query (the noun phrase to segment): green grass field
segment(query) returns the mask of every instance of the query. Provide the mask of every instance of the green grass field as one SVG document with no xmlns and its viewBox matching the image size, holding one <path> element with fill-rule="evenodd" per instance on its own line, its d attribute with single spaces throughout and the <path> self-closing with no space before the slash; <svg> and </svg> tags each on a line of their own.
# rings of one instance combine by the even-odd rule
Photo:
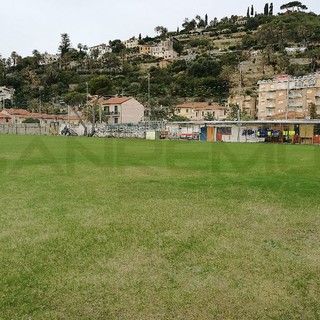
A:
<svg viewBox="0 0 320 320">
<path fill-rule="evenodd" d="M 0 319 L 256 319 L 320 319 L 320 148 L 315 146 L 209 143 L 181 141 L 148 141 L 62 137 L 0 136 L 1 236 Z"/>
</svg>

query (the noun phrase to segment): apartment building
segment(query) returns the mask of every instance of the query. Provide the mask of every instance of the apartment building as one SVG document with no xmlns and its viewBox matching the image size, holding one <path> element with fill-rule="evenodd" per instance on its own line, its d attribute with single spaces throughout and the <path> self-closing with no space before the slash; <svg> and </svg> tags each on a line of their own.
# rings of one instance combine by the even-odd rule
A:
<svg viewBox="0 0 320 320">
<path fill-rule="evenodd" d="M 258 82 L 258 93 L 257 116 L 259 120 L 278 119 L 310 119 L 310 107 L 313 102 L 316 106 L 318 115 L 320 115 L 320 72 L 301 77 L 293 77 L 286 75 L 282 75 L 270 80 L 263 80 Z"/>
</svg>

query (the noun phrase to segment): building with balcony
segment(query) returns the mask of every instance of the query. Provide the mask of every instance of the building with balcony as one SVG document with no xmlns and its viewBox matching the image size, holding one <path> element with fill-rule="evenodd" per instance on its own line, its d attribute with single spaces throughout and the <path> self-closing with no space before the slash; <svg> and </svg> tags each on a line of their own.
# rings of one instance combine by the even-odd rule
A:
<svg viewBox="0 0 320 320">
<path fill-rule="evenodd" d="M 134 124 L 139 122 L 144 119 L 144 107 L 142 104 L 132 97 L 112 97 L 114 98 L 100 99 L 99 102 L 103 113 L 107 120 L 106 122 L 109 124 L 117 124 L 130 123 Z"/>
<path fill-rule="evenodd" d="M 192 121 L 198 121 L 225 120 L 227 113 L 227 107 L 216 104 L 211 105 L 206 102 L 189 102 L 191 103 L 186 103 L 175 106 L 175 114 L 186 118 Z"/>
<path fill-rule="evenodd" d="M 310 119 L 310 107 L 313 102 L 316 106 L 318 115 L 320 116 L 320 72 L 301 77 L 293 77 L 286 75 L 279 76 L 271 80 L 263 80 L 258 82 L 258 93 L 257 116 L 258 120 L 287 119 Z"/>
</svg>

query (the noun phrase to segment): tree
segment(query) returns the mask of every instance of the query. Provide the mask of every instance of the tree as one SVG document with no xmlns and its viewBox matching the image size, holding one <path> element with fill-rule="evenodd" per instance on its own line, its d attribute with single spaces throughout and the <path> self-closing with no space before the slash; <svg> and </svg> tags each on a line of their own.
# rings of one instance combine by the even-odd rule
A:
<svg viewBox="0 0 320 320">
<path fill-rule="evenodd" d="M 238 120 L 238 121 L 242 120 L 247 121 L 245 120 L 250 120 L 250 116 L 246 110 L 240 110 L 240 108 L 238 104 L 230 104 L 226 119 L 229 120 L 234 121 Z"/>
<path fill-rule="evenodd" d="M 18 53 L 17 55 L 16 51 L 14 51 L 12 52 L 10 58 L 11 56 L 11 60 L 13 64 L 13 66 L 16 66 L 18 57 Z"/>
<path fill-rule="evenodd" d="M 251 6 L 251 14 L 250 12 L 251 16 L 254 16 L 254 8 L 252 4 Z"/>
<path fill-rule="evenodd" d="M 269 6 L 267 2 L 264 7 L 264 14 L 266 17 L 269 13 Z"/>
<path fill-rule="evenodd" d="M 286 10 L 295 11 L 306 10 L 308 9 L 305 5 L 298 1 L 293 1 L 282 5 L 280 7 L 281 10 Z"/>
<path fill-rule="evenodd" d="M 64 102 L 69 105 L 73 106 L 77 106 L 82 105 L 86 103 L 87 95 L 84 93 L 75 92 L 72 92 L 65 94 L 63 98 Z"/>
<path fill-rule="evenodd" d="M 205 116 L 204 115 L 204 120 L 207 121 L 212 121 L 216 120 L 213 114 L 214 113 L 207 112 Z"/>
<path fill-rule="evenodd" d="M 61 57 L 62 57 L 69 51 L 71 47 L 71 43 L 69 35 L 67 33 L 63 33 L 62 35 L 61 33 L 61 39 L 60 44 L 58 49 L 60 53 Z"/>
<path fill-rule="evenodd" d="M 311 103 L 309 109 L 310 115 L 310 119 L 318 119 L 317 108 L 315 103 Z"/>
<path fill-rule="evenodd" d="M 205 26 L 208 26 L 208 16 L 209 15 L 205 14 L 205 21 L 204 19 L 205 23 Z"/>
<path fill-rule="evenodd" d="M 87 100 L 87 95 L 82 93 L 76 92 L 71 92 L 64 95 L 64 101 L 73 111 L 77 116 L 81 125 L 83 126 L 84 130 L 84 134 L 86 137 L 87 133 L 87 127 L 82 120 L 81 116 L 80 116 L 79 112 L 85 104 Z"/>
<path fill-rule="evenodd" d="M 269 10 L 268 16 L 269 14 L 269 16 L 273 16 L 273 3 L 270 3 Z"/>
<path fill-rule="evenodd" d="M 250 7 L 248 7 L 247 10 L 247 14 L 246 15 L 248 19 L 250 16 Z"/>
<path fill-rule="evenodd" d="M 217 27 L 218 23 L 218 20 L 216 16 L 211 22 L 210 20 L 210 26 L 215 27 L 213 28 Z"/>
<path fill-rule="evenodd" d="M 95 95 L 102 95 L 100 96 L 106 95 L 110 95 L 112 90 L 112 83 L 109 77 L 105 76 L 100 76 L 93 78 L 89 81 L 88 85 L 90 94 Z"/>
<path fill-rule="evenodd" d="M 168 29 L 164 27 L 163 27 L 161 31 L 160 37 L 161 36 L 163 38 L 165 38 L 168 32 Z"/>
<path fill-rule="evenodd" d="M 188 18 L 185 18 L 183 23 L 182 25 L 186 32 L 188 32 L 195 29 L 197 24 L 195 19 L 192 19 L 190 22 Z"/>
<path fill-rule="evenodd" d="M 40 123 L 40 120 L 36 118 L 26 118 L 26 119 L 21 122 L 23 123 Z"/>
<path fill-rule="evenodd" d="M 168 31 L 168 29 L 162 26 L 158 26 L 153 30 L 156 30 L 154 31 L 162 37 L 165 37 L 167 35 Z"/>
<path fill-rule="evenodd" d="M 113 53 L 119 53 L 127 48 L 125 46 L 120 39 L 116 39 L 112 41 L 109 41 L 109 44 L 111 48 Z"/>
</svg>

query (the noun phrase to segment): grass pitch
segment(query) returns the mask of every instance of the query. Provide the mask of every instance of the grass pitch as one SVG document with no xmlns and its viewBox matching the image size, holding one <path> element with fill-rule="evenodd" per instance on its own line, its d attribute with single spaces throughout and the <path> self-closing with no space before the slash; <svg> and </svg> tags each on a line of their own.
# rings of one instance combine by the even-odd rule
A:
<svg viewBox="0 0 320 320">
<path fill-rule="evenodd" d="M 320 319 L 320 180 L 320 147 L 314 146 L 244 144 L 98 139 L 65 137 L 0 136 L 1 236 L 0 319 L 260 319 Z"/>
</svg>

